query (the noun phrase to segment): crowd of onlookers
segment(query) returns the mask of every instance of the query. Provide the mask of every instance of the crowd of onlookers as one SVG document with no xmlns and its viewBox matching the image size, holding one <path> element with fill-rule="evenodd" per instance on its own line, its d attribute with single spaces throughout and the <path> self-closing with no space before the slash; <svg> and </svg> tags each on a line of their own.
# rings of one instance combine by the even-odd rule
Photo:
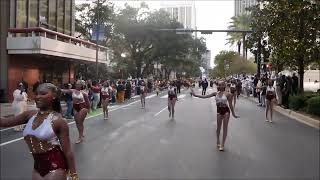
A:
<svg viewBox="0 0 320 180">
<path fill-rule="evenodd" d="M 83 81 L 83 90 L 88 96 L 90 103 L 90 111 L 94 111 L 101 106 L 101 89 L 103 84 L 107 83 L 111 93 L 110 96 L 110 104 L 121 103 L 131 99 L 135 96 L 140 95 L 140 86 L 143 81 L 146 86 L 148 94 L 155 91 L 159 94 L 159 92 L 167 88 L 169 83 L 168 84 L 168 80 L 162 80 L 140 79 L 133 79 L 129 80 L 87 80 Z M 28 93 L 28 84 L 25 82 L 20 82 L 17 87 L 13 94 L 14 99 L 13 104 L 13 109 L 15 115 L 19 114 L 27 109 Z M 73 114 L 72 99 L 72 94 L 66 93 L 61 95 L 61 100 L 65 101 L 66 107 L 67 107 L 63 117 L 68 118 L 72 118 Z M 188 87 L 192 85 L 194 86 L 194 82 L 190 79 L 178 79 L 174 81 L 177 88 L 179 94 L 182 86 Z M 65 84 L 60 86 L 61 89 L 74 89 L 76 84 Z M 42 83 L 39 81 L 32 85 L 32 90 L 35 94 L 37 87 Z M 23 129 L 20 127 L 15 128 L 17 131 Z"/>
<path fill-rule="evenodd" d="M 267 83 L 269 79 L 273 80 L 274 84 L 273 87 L 275 88 L 277 103 L 285 108 L 289 108 L 289 96 L 292 95 L 297 95 L 298 91 L 298 86 L 299 82 L 298 78 L 294 72 L 292 77 L 287 75 L 277 74 L 279 75 L 272 76 L 269 74 L 264 74 L 260 76 L 259 75 L 247 76 L 241 78 L 239 83 L 241 83 L 242 91 L 246 96 L 250 96 L 251 93 L 254 97 L 258 98 L 259 104 L 257 105 L 261 106 L 265 106 L 265 99 L 266 95 Z"/>
</svg>

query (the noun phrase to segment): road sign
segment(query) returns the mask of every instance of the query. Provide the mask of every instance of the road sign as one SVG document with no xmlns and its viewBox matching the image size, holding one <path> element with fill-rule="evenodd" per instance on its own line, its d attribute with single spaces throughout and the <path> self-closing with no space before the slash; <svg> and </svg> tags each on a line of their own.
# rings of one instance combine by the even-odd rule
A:
<svg viewBox="0 0 320 180">
<path fill-rule="evenodd" d="M 101 41 L 105 39 L 105 29 L 106 29 L 104 25 L 99 25 L 100 26 L 99 29 L 99 38 L 98 40 Z M 92 31 L 92 35 L 91 39 L 94 41 L 96 41 L 97 39 L 97 33 L 98 25 L 96 25 L 96 23 L 93 27 Z"/>
</svg>

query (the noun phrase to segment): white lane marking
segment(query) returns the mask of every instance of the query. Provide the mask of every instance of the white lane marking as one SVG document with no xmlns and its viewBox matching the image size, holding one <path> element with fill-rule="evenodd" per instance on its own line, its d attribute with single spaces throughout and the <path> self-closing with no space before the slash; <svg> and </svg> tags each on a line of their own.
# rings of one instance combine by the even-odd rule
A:
<svg viewBox="0 0 320 180">
<path fill-rule="evenodd" d="M 187 94 L 182 94 L 177 97 L 180 99 L 181 99 L 185 97 L 186 95 Z"/>
<path fill-rule="evenodd" d="M 5 142 L 0 144 L 0 147 L 16 142 L 24 139 L 24 137 L 19 137 L 21 138 L 14 139 L 10 141 Z M 108 111 L 111 112 L 116 110 L 121 109 L 125 107 L 127 107 L 138 102 L 140 102 L 140 100 L 136 100 L 138 101 L 135 101 L 123 106 L 120 106 L 111 110 Z M 88 117 L 85 119 L 89 119 L 95 117 L 96 117 L 102 114 L 103 113 L 98 113 L 100 114 L 97 114 L 93 116 Z M 73 122 L 69 122 L 68 125 L 76 124 L 75 123 L 75 121 L 71 121 Z M 151 94 L 150 96 L 152 96 Z"/>
<path fill-rule="evenodd" d="M 8 127 L 10 128 L 1 129 L 0 132 L 6 131 L 7 130 L 15 128 L 13 127 Z M 24 123 L 23 125 L 25 125 Z"/>
<path fill-rule="evenodd" d="M 20 138 L 9 141 L 5 142 L 6 143 L 2 143 L 1 142 L 0 147 L 3 146 L 4 146 L 11 143 L 22 140 L 23 138 L 24 140 L 24 137 L 20 137 Z"/>
<path fill-rule="evenodd" d="M 168 98 L 168 94 L 165 94 L 167 95 L 160 97 L 163 98 Z"/>
<path fill-rule="evenodd" d="M 156 96 L 156 94 L 152 94 L 154 95 L 151 95 L 145 98 L 148 99 L 152 98 Z"/>
<path fill-rule="evenodd" d="M 14 129 L 14 127 L 8 127 L 10 128 L 1 129 L 0 132 L 6 131 L 12 129 Z M 113 111 L 111 110 L 119 107 L 119 105 L 118 105 L 112 105 L 114 106 L 110 106 L 110 111 Z M 92 116 L 88 117 L 89 118 Z M 27 124 L 22 124 L 25 125 Z M 102 113 L 101 112 L 101 114 L 102 114 Z"/>
<path fill-rule="evenodd" d="M 168 109 L 168 106 L 167 106 L 154 115 L 154 117 L 157 116 L 162 112 L 167 109 Z"/>
</svg>

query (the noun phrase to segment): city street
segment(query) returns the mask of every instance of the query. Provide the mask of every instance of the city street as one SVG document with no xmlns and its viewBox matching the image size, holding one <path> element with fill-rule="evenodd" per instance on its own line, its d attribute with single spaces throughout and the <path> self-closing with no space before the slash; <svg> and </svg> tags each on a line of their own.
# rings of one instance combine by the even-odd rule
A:
<svg viewBox="0 0 320 180">
<path fill-rule="evenodd" d="M 216 110 L 214 98 L 208 99 L 191 98 L 188 90 L 183 90 L 176 105 L 175 120 L 170 120 L 167 108 L 167 97 L 165 92 L 157 96 L 149 93 L 146 102 L 146 109 L 141 109 L 140 98 L 111 108 L 110 120 L 104 121 L 101 115 L 89 118 L 85 122 L 85 140 L 82 144 L 76 145 L 77 131 L 73 121 L 69 121 L 72 145 L 75 154 L 77 169 L 80 179 L 223 179 L 260 179 L 319 179 L 319 131 L 275 112 L 273 125 L 264 121 L 264 109 L 242 97 L 237 101 L 236 114 L 241 117 L 238 119 L 230 118 L 229 133 L 224 152 L 219 152 L 216 147 Z M 0 179 L 31 179 L 31 173 L 33 166 L 33 159 L 22 137 L 22 133 L 16 133 L 11 130 L 1 131 L 1 166 Z M 197 88 L 196 92 L 200 95 L 201 91 Z"/>
</svg>

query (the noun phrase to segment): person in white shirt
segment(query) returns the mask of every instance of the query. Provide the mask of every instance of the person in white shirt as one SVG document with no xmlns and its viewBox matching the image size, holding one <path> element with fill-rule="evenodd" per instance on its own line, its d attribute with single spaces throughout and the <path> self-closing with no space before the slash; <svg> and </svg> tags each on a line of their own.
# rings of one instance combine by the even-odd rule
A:
<svg viewBox="0 0 320 180">
<path fill-rule="evenodd" d="M 16 116 L 26 111 L 27 111 L 27 104 L 28 96 L 26 92 L 25 88 L 22 83 L 19 83 L 17 88 L 13 93 L 13 97 L 14 99 L 12 105 L 12 109 L 15 116 Z M 22 131 L 24 126 L 25 125 L 17 125 L 19 126 L 15 126 L 14 129 L 16 131 Z"/>
</svg>

